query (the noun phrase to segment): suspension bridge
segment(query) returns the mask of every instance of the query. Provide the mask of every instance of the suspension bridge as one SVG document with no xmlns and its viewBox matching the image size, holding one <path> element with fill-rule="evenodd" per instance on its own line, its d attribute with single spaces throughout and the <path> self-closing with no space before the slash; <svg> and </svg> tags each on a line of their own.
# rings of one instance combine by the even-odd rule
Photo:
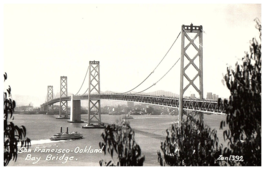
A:
<svg viewBox="0 0 267 170">
<path fill-rule="evenodd" d="M 67 115 L 68 101 L 70 101 L 71 106 L 69 122 L 76 123 L 82 123 L 80 114 L 81 108 L 81 100 L 88 100 L 88 117 L 87 124 L 82 128 L 91 128 L 102 127 L 101 116 L 101 99 L 115 100 L 130 101 L 164 106 L 169 107 L 178 108 L 179 113 L 178 116 L 178 124 L 182 118 L 181 110 L 191 110 L 197 112 L 203 121 L 203 113 L 207 112 L 210 113 L 225 113 L 226 103 L 220 100 L 216 101 L 212 100 L 207 100 L 203 98 L 203 26 L 189 25 L 181 25 L 181 31 L 178 35 L 173 43 L 166 53 L 150 74 L 145 77 L 146 78 L 133 88 L 125 92 L 117 93 L 113 92 L 105 93 L 101 93 L 100 88 L 100 61 L 89 61 L 89 65 L 85 75 L 84 79 L 80 88 L 76 94 L 68 96 L 67 76 L 60 76 L 60 96 L 57 98 L 53 98 L 53 86 L 47 86 L 47 101 L 40 106 L 43 111 L 48 111 L 51 106 L 56 103 L 60 103 L 59 116 L 58 118 L 68 118 Z M 144 92 L 153 87 L 163 79 L 173 68 L 180 60 L 180 92 L 179 96 L 149 95 Z M 133 91 L 143 84 L 155 71 L 160 65 L 174 45 L 179 37 L 181 37 L 181 55 L 171 67 L 154 83 L 143 90 L 136 92 Z M 197 99 L 188 99 L 183 97 L 184 92 L 191 86 L 198 92 L 200 97 Z M 185 72 L 189 66 L 193 66 L 198 73 L 192 78 Z M 83 94 L 79 94 L 82 87 L 83 87 L 86 77 L 89 77 L 88 88 Z M 198 52 L 193 56 L 188 56 L 190 55 L 186 52 L 191 45 Z M 184 79 L 188 80 L 188 84 L 184 87 Z M 185 66 L 185 58 L 189 61 Z M 198 85 L 194 84 L 198 77 Z M 194 61 L 199 61 L 197 66 Z M 185 40 L 188 40 L 188 44 L 185 44 Z M 200 43 L 194 43 L 196 39 Z M 191 38 L 190 34 L 195 35 Z"/>
</svg>

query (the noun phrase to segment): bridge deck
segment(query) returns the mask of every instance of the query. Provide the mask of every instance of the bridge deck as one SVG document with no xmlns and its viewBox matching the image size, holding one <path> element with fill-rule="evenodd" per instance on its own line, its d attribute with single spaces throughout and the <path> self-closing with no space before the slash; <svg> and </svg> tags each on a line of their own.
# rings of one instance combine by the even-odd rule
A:
<svg viewBox="0 0 267 170">
<path fill-rule="evenodd" d="M 126 94 L 128 95 L 118 94 L 103 94 L 99 95 L 95 94 L 91 94 L 90 98 L 94 100 L 103 99 L 114 100 L 131 101 L 136 102 L 145 103 L 170 107 L 178 108 L 179 106 L 179 98 L 175 97 L 160 96 L 140 95 Z M 188 99 L 183 99 L 183 108 L 185 109 L 198 111 L 203 112 L 225 113 L 226 105 L 226 103 L 219 101 L 210 100 Z M 41 105 L 41 107 L 48 105 L 51 105 L 60 102 L 60 98 L 55 98 Z M 74 96 L 74 100 L 88 100 L 88 95 L 82 95 L 80 96 Z M 68 96 L 66 97 L 62 97 L 61 100 L 64 101 L 70 101 L 72 97 Z"/>
</svg>

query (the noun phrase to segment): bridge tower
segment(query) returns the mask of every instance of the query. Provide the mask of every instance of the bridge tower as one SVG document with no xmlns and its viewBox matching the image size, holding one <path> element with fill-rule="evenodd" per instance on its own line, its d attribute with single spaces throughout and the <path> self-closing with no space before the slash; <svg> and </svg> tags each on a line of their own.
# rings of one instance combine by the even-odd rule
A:
<svg viewBox="0 0 267 170">
<path fill-rule="evenodd" d="M 53 99 L 53 86 L 48 86 L 47 89 L 47 101 L 49 101 Z"/>
<path fill-rule="evenodd" d="M 47 93 L 46 100 L 47 102 L 53 99 L 53 86 L 47 86 Z M 44 106 L 42 107 L 44 107 L 43 110 L 49 112 L 49 110 L 53 109 L 53 105 L 50 106 L 48 105 Z"/>
<path fill-rule="evenodd" d="M 104 127 L 102 123 L 101 122 L 101 117 L 100 90 L 100 62 L 98 61 L 89 61 L 89 78 L 88 97 L 88 121 L 85 127 L 84 125 L 83 128 L 102 128 Z M 95 97 L 93 99 L 91 96 L 93 93 Z"/>
<path fill-rule="evenodd" d="M 181 62 L 180 69 L 180 86 L 179 107 L 179 114 L 178 118 L 179 126 L 181 125 L 182 116 L 183 112 L 183 96 L 184 92 L 188 89 L 189 86 L 193 86 L 194 89 L 199 93 L 200 99 L 203 99 L 203 38 L 202 34 L 203 32 L 203 28 L 200 24 L 200 26 L 195 26 L 192 24 L 190 25 L 182 25 L 181 30 L 181 59 L 180 64 Z M 197 73 L 192 79 L 186 74 L 186 70 L 187 70 L 189 66 L 193 66 Z M 187 51 L 190 46 L 191 46 L 195 49 L 197 53 L 193 56 L 189 56 L 188 52 Z M 184 88 L 184 77 L 189 82 Z M 199 86 L 197 87 L 194 82 L 197 78 L 199 78 L 198 80 Z M 202 122 L 203 120 L 203 113 L 199 113 L 200 119 Z M 189 61 L 185 67 L 185 58 Z M 189 43 L 185 45 L 185 43 L 186 38 L 187 39 Z M 200 43 L 194 44 L 197 39 Z M 196 65 L 194 61 L 199 64 Z M 193 36 L 193 38 L 189 38 Z M 196 62 L 197 57 L 198 59 Z"/>
<path fill-rule="evenodd" d="M 49 85 L 51 86 L 47 86 L 47 102 L 53 99 L 53 86 Z M 49 106 L 51 107 L 47 106 L 47 111 L 50 111 L 48 110 L 53 109 L 53 105 Z"/>
<path fill-rule="evenodd" d="M 67 84 L 67 76 L 61 76 L 60 79 L 60 101 L 59 116 L 58 118 L 64 118 L 62 119 L 66 118 L 67 120 L 68 116 L 68 101 L 65 101 L 61 99 L 64 97 L 68 97 Z M 64 114 L 62 117 L 62 113 Z"/>
</svg>

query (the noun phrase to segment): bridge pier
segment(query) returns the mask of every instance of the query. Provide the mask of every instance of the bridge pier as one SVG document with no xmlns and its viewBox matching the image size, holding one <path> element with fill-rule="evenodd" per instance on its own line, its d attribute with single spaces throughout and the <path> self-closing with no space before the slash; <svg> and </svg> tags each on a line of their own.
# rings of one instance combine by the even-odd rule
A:
<svg viewBox="0 0 267 170">
<path fill-rule="evenodd" d="M 41 109 L 41 111 L 45 111 L 47 115 L 48 114 L 52 111 L 53 111 L 53 105 L 44 105 Z"/>
<path fill-rule="evenodd" d="M 44 107 L 44 111 L 47 112 L 49 111 L 49 109 L 48 105 L 45 105 Z"/>
<path fill-rule="evenodd" d="M 48 105 L 48 114 L 51 113 L 53 113 L 54 110 L 53 107 L 54 109 L 53 105 L 52 103 L 52 105 Z"/>
<path fill-rule="evenodd" d="M 44 106 L 45 105 L 41 105 L 40 110 L 41 111 L 45 111 Z"/>
<path fill-rule="evenodd" d="M 71 101 L 70 114 L 70 120 L 67 122 L 72 123 L 84 123 L 84 121 L 81 121 L 81 101 L 79 100 L 74 100 L 74 96 L 72 93 L 71 98 L 71 99 L 70 103 Z"/>
</svg>

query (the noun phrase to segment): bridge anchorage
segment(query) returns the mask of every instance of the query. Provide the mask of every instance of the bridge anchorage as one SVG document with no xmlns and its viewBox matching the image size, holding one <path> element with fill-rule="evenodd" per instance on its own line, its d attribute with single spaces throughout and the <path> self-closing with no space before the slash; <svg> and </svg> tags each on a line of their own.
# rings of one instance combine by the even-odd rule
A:
<svg viewBox="0 0 267 170">
<path fill-rule="evenodd" d="M 104 128 L 104 126 L 101 121 L 101 102 L 100 82 L 100 62 L 98 61 L 89 61 L 89 78 L 88 97 L 88 120 L 86 126 L 81 127 L 84 128 Z M 94 95 L 94 97 L 91 96 Z"/>
</svg>

